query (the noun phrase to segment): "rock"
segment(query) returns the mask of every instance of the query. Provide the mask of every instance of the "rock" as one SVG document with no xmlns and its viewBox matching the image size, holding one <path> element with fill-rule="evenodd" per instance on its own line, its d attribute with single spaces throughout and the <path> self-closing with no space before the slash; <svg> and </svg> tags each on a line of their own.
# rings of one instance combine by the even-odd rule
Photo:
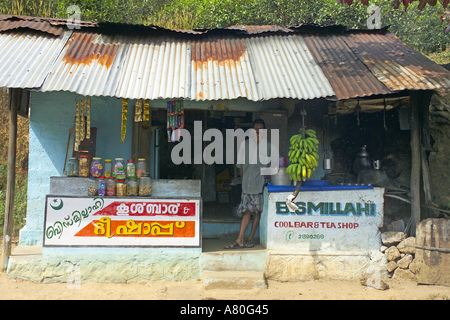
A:
<svg viewBox="0 0 450 320">
<path fill-rule="evenodd" d="M 410 264 L 413 260 L 413 256 L 410 254 L 406 254 L 403 258 L 398 261 L 397 260 L 397 264 L 400 268 L 404 269 L 408 269 L 408 268 Z"/>
<path fill-rule="evenodd" d="M 381 253 L 384 253 L 385 251 L 388 247 L 383 245 L 382 245 L 380 249 Z"/>
<path fill-rule="evenodd" d="M 404 220 L 402 219 L 395 221 L 391 223 L 393 227 L 393 231 L 404 232 L 406 227 L 406 224 Z"/>
<path fill-rule="evenodd" d="M 408 246 L 411 245 L 415 245 L 416 243 L 416 238 L 414 237 L 408 237 L 397 245 L 397 247 L 401 253 L 414 254 L 415 254 L 416 250 L 416 248 Z"/>
<path fill-rule="evenodd" d="M 360 284 L 367 287 L 372 288 L 379 290 L 385 290 L 389 289 L 389 286 L 384 280 L 369 274 L 364 274 L 360 279 Z"/>
<path fill-rule="evenodd" d="M 439 248 L 446 252 L 416 248 L 415 259 L 417 271 L 418 283 L 425 284 L 430 284 L 446 286 L 450 286 L 450 253 L 450 220 L 444 219 L 427 219 L 417 224 L 416 233 L 416 243 L 421 246 L 435 248 Z"/>
<path fill-rule="evenodd" d="M 411 271 L 407 269 L 397 268 L 394 272 L 394 274 L 392 278 L 396 280 L 415 280 L 415 276 Z"/>
<path fill-rule="evenodd" d="M 417 266 L 416 261 L 414 258 L 413 261 L 410 263 L 409 268 L 410 271 L 415 274 L 417 273 Z"/>
<path fill-rule="evenodd" d="M 386 267 L 389 273 L 390 272 L 391 272 L 395 270 L 398 266 L 396 262 L 395 261 L 391 261 L 387 263 Z"/>
<path fill-rule="evenodd" d="M 406 238 L 406 236 L 404 232 L 401 232 L 390 231 L 386 232 L 383 232 L 381 235 L 381 239 L 383 244 L 387 246 L 397 245 L 398 244 Z"/>
<path fill-rule="evenodd" d="M 386 254 L 387 261 L 394 261 L 400 258 L 400 253 L 396 246 L 390 246 L 385 252 L 385 256 Z"/>
</svg>

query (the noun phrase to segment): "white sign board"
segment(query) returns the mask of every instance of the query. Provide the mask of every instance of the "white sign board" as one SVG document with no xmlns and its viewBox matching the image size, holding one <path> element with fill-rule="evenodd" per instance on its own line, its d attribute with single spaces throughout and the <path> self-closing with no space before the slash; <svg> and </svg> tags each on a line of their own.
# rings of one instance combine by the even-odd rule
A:
<svg viewBox="0 0 450 320">
<path fill-rule="evenodd" d="M 300 192 L 294 202 L 300 207 L 296 212 L 289 212 L 285 200 L 290 193 L 285 192 L 275 193 L 269 193 L 268 202 L 267 249 L 307 250 L 311 251 L 324 250 L 380 250 L 380 233 L 379 229 L 383 223 L 383 197 L 384 189 L 380 188 L 369 189 L 356 190 Z"/>
<path fill-rule="evenodd" d="M 200 232 L 201 198 L 170 198 L 166 199 L 107 197 L 85 197 L 47 196 L 45 217 L 44 246 L 147 246 L 170 247 L 200 247 Z"/>
</svg>

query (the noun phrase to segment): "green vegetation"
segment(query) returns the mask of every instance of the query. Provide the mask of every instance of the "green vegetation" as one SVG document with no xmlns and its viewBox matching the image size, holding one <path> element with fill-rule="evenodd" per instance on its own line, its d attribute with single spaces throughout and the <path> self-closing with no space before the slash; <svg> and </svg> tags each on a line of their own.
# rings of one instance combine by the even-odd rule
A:
<svg viewBox="0 0 450 320">
<path fill-rule="evenodd" d="M 217 28 L 240 24 L 249 25 L 259 25 L 272 24 L 284 26 L 306 23 L 331 24 L 341 24 L 351 28 L 367 28 L 366 22 L 368 17 L 367 8 L 360 1 L 356 1 L 350 6 L 339 3 L 335 0 L 212 0 L 51 0 L 3 0 L 0 4 L 0 13 L 16 14 L 60 18 L 68 18 L 70 13 L 66 12 L 70 5 L 77 5 L 81 11 L 81 19 L 87 21 L 105 21 L 143 24 L 147 25 L 153 24 L 172 29 Z M 405 11 L 403 6 L 397 9 L 392 8 L 393 0 L 371 0 L 370 4 L 378 5 L 381 10 L 381 18 L 382 26 L 390 26 L 390 30 L 411 47 L 426 54 L 443 51 L 447 48 L 450 42 L 450 36 L 444 33 L 444 29 L 449 23 L 440 19 L 442 9 L 439 4 L 435 6 L 426 6 L 421 12 L 418 8 L 419 1 L 412 2 Z"/>
</svg>

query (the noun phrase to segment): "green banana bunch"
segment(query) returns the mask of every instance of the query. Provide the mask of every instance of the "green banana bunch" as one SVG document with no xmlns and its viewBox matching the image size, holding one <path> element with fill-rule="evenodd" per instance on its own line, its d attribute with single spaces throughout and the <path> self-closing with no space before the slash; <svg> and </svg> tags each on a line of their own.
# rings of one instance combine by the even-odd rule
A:
<svg viewBox="0 0 450 320">
<path fill-rule="evenodd" d="M 299 134 L 293 135 L 290 139 L 290 144 L 291 144 L 288 156 L 291 163 L 286 170 L 292 180 L 297 181 L 306 181 L 311 175 L 318 165 L 319 161 L 318 149 L 319 143 L 315 131 L 311 129 L 305 130 L 302 128 Z"/>
</svg>

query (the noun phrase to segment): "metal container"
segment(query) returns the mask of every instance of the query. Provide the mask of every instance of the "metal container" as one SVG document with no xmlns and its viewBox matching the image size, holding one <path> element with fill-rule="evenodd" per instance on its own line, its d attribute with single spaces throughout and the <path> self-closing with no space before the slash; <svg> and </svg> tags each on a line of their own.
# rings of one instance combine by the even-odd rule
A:
<svg viewBox="0 0 450 320">
<path fill-rule="evenodd" d="M 372 162 L 370 158 L 369 154 L 367 151 L 367 147 L 368 146 L 364 145 L 357 154 L 357 156 L 355 160 L 353 165 L 354 173 L 357 174 L 362 170 L 368 169 L 372 168 Z"/>
<path fill-rule="evenodd" d="M 291 185 L 291 180 L 289 176 L 286 172 L 286 168 L 278 168 L 278 172 L 275 174 L 271 176 L 271 183 L 274 185 Z"/>
<path fill-rule="evenodd" d="M 325 151 L 327 152 L 324 152 L 323 161 L 323 169 L 326 170 L 332 170 L 333 168 L 333 153 L 329 151 Z"/>
<path fill-rule="evenodd" d="M 381 168 L 381 160 L 373 160 L 373 168 L 376 170 L 380 170 Z"/>
</svg>

